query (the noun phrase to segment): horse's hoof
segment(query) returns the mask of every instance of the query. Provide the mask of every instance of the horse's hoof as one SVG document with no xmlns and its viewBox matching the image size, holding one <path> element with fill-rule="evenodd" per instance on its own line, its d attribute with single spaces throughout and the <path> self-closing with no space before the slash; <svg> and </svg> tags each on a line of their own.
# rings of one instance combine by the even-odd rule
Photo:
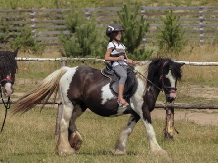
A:
<svg viewBox="0 0 218 163">
<path fill-rule="evenodd" d="M 64 156 L 75 155 L 75 150 L 71 149 L 73 150 L 65 150 L 59 151 L 56 153 L 60 156 Z"/>
<path fill-rule="evenodd" d="M 115 149 L 112 151 L 113 155 L 118 155 L 119 156 L 126 155 L 126 152 L 118 150 L 119 149 Z"/>
<path fill-rule="evenodd" d="M 69 139 L 69 143 L 73 149 L 74 148 L 75 150 L 79 150 L 81 146 L 83 141 L 82 142 L 82 138 L 78 131 L 75 132 L 74 132 L 70 135 Z"/>
<path fill-rule="evenodd" d="M 75 151 L 73 148 L 64 149 L 62 148 L 56 148 L 56 153 L 60 156 L 66 156 L 71 155 L 75 155 L 76 152 Z"/>
<path fill-rule="evenodd" d="M 156 155 L 160 156 L 169 157 L 167 152 L 165 150 L 161 149 L 159 150 L 155 150 L 151 152 L 152 155 Z"/>
</svg>

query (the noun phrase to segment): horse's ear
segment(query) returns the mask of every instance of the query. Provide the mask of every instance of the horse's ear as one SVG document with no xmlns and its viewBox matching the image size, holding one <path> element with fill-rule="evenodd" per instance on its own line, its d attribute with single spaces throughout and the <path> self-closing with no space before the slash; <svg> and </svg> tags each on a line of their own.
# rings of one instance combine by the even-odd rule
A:
<svg viewBox="0 0 218 163">
<path fill-rule="evenodd" d="M 14 57 L 17 57 L 17 54 L 19 50 L 19 46 L 13 53 L 14 53 Z"/>
<path fill-rule="evenodd" d="M 181 67 L 186 64 L 184 63 L 179 63 L 177 64 Z"/>
</svg>

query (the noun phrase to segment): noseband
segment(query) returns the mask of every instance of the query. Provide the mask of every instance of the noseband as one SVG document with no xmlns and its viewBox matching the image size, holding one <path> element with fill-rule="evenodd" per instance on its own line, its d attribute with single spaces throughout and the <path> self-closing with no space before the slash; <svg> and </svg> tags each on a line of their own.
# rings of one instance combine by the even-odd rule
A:
<svg viewBox="0 0 218 163">
<path fill-rule="evenodd" d="M 165 91 L 171 93 L 175 93 L 177 89 L 176 87 L 169 87 L 165 85 L 164 80 L 164 72 L 163 74 L 164 71 L 163 70 L 167 63 L 167 62 L 168 61 L 164 62 L 161 73 L 159 81 L 162 83 L 162 86 Z M 170 67 L 169 70 L 171 70 Z"/>
<path fill-rule="evenodd" d="M 15 78 L 7 77 L 3 79 L 2 79 L 0 83 L 1 85 L 2 86 L 3 86 L 7 83 L 11 83 L 13 85 L 15 80 L 13 79 Z"/>
</svg>

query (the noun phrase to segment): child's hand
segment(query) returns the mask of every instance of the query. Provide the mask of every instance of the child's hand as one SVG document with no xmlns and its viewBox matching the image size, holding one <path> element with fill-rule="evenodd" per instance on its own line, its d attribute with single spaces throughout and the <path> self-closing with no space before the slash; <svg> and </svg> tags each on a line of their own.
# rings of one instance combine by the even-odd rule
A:
<svg viewBox="0 0 218 163">
<path fill-rule="evenodd" d="M 118 57 L 120 59 L 117 59 L 123 61 L 124 60 L 124 56 L 122 55 Z"/>
<path fill-rule="evenodd" d="M 141 65 L 141 61 L 133 61 L 133 64 L 136 65 Z"/>
</svg>

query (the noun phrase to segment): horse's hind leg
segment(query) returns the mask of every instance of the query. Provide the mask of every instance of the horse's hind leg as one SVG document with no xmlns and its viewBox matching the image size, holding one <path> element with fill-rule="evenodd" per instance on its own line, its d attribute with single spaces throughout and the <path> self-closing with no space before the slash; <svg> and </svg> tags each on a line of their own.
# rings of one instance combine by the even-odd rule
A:
<svg viewBox="0 0 218 163">
<path fill-rule="evenodd" d="M 132 133 L 133 129 L 140 118 L 140 116 L 134 112 L 135 113 L 131 114 L 130 118 L 129 118 L 127 126 L 126 126 L 122 129 L 119 137 L 117 141 L 116 142 L 115 147 L 113 153 L 113 154 L 118 155 L 125 155 L 126 153 L 126 148 L 127 140 L 130 134 Z"/>
<path fill-rule="evenodd" d="M 69 143 L 68 138 L 68 130 L 70 119 L 71 118 L 74 106 L 70 103 L 69 103 L 66 105 L 63 104 L 63 109 L 62 116 L 60 124 L 60 132 L 56 148 L 57 153 L 62 156 L 70 155 L 75 154 L 75 150 L 73 149 Z"/>
<path fill-rule="evenodd" d="M 79 132 L 78 131 L 75 123 L 77 118 L 86 110 L 86 107 L 83 107 L 83 109 L 80 107 L 82 106 L 76 105 L 73 111 L 72 116 L 70 122 L 68 132 L 69 130 L 69 142 L 72 148 L 76 149 L 74 150 L 79 150 L 81 146 L 82 142 L 82 138 Z"/>
</svg>

